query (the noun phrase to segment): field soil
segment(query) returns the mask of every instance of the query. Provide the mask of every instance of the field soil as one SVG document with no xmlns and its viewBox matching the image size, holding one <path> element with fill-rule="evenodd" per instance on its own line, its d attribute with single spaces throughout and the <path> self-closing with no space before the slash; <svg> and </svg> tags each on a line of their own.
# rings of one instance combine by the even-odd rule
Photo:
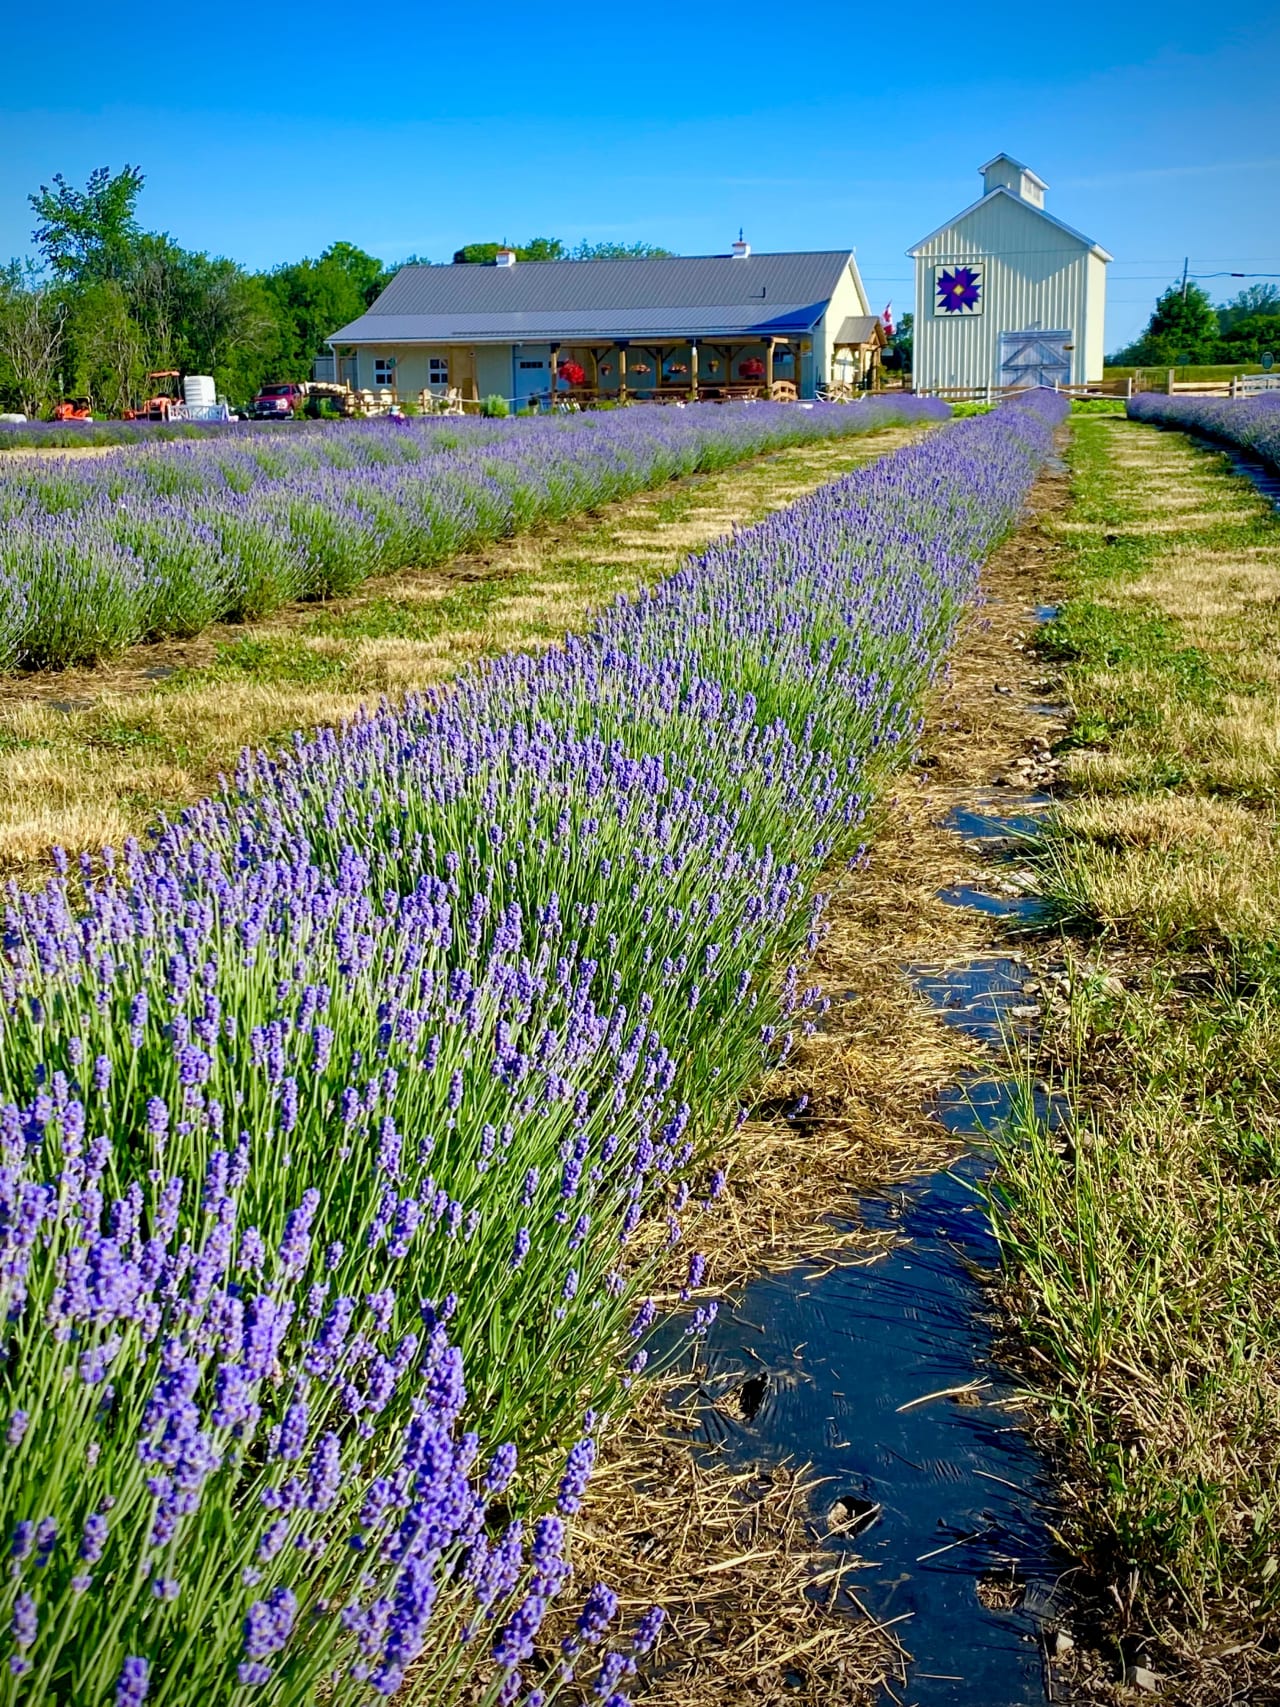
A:
<svg viewBox="0 0 1280 1707">
<path fill-rule="evenodd" d="M 155 817 L 212 790 L 245 746 L 273 749 L 295 730 L 339 723 L 380 698 L 433 687 L 478 659 L 512 649 L 553 645 L 603 603 L 671 573 L 688 554 L 735 526 L 746 526 L 814 489 L 921 436 L 914 427 L 795 447 L 713 474 L 693 476 L 555 526 L 542 527 L 432 569 L 371 580 L 348 600 L 292 606 L 257 624 L 215 625 L 194 637 L 135 647 L 116 662 L 92 668 L 18 675 L 0 680 L 0 871 L 29 878 L 44 866 L 50 845 L 93 850 L 142 833 Z"/>
</svg>

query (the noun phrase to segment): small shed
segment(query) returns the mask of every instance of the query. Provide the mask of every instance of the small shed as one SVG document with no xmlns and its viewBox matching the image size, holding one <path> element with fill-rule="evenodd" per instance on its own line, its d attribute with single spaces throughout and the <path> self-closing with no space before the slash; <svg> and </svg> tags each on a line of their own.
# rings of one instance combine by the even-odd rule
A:
<svg viewBox="0 0 1280 1707">
<path fill-rule="evenodd" d="M 861 388 L 874 384 L 876 371 L 880 365 L 881 353 L 889 338 L 883 319 L 875 315 L 851 315 L 845 317 L 835 332 L 831 368 L 831 382 L 834 387 Z"/>
<path fill-rule="evenodd" d="M 1044 209 L 1047 186 L 1029 167 L 1002 152 L 980 168 L 985 190 L 982 197 L 924 238 L 908 252 L 915 262 L 914 384 L 917 391 L 980 390 L 989 387 L 1086 384 L 1103 378 L 1107 250 Z"/>
</svg>

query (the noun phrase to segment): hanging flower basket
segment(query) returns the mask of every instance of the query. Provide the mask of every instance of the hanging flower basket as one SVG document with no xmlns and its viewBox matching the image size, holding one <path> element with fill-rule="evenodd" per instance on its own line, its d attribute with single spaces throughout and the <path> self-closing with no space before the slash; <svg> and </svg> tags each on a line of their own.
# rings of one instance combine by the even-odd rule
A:
<svg viewBox="0 0 1280 1707">
<path fill-rule="evenodd" d="M 741 377 L 748 380 L 763 379 L 765 372 L 765 365 L 763 361 L 757 358 L 749 358 L 740 363 L 739 372 Z"/>
<path fill-rule="evenodd" d="M 585 385 L 587 376 L 584 368 L 579 364 L 570 360 L 559 362 L 558 371 L 559 377 L 572 387 L 579 387 Z"/>
<path fill-rule="evenodd" d="M 667 373 L 672 376 L 687 375 L 689 371 L 688 365 L 681 363 L 670 363 L 667 368 Z"/>
<path fill-rule="evenodd" d="M 643 363 L 638 363 L 633 365 L 631 371 L 636 374 L 641 375 L 648 375 L 653 371 L 650 365 Z"/>
</svg>

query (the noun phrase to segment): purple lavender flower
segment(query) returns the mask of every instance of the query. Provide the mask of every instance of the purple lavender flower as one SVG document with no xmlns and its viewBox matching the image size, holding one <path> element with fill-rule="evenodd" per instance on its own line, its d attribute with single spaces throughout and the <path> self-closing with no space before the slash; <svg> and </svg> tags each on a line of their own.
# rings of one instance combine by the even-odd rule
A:
<svg viewBox="0 0 1280 1707">
<path fill-rule="evenodd" d="M 117 1684 L 115 1698 L 115 1707 L 143 1707 L 149 1693 L 150 1671 L 148 1660 L 137 1656 L 129 1656 L 124 1661 Z"/>
<path fill-rule="evenodd" d="M 576 1513 L 581 1507 L 594 1465 L 596 1453 L 595 1442 L 589 1437 L 584 1437 L 577 1442 L 570 1451 L 559 1487 L 557 1508 L 564 1516 Z"/>
</svg>

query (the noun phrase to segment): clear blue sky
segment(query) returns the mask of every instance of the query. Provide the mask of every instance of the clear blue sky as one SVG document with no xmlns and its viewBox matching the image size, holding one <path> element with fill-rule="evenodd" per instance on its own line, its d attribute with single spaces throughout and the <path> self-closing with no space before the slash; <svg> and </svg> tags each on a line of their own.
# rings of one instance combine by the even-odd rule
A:
<svg viewBox="0 0 1280 1707">
<path fill-rule="evenodd" d="M 0 32 L 7 62 L 0 99 L 0 258 L 30 251 L 27 193 L 59 171 L 79 183 L 95 165 L 134 162 L 147 172 L 142 221 L 182 243 L 259 267 L 313 253 L 343 237 L 388 260 L 414 252 L 439 261 L 465 241 L 544 236 L 658 241 L 682 253 L 723 251 L 741 225 L 756 249 L 855 247 L 874 305 L 911 306 L 909 245 L 977 196 L 977 165 L 1007 149 L 1049 181 L 1048 208 L 1113 251 L 1107 341 L 1113 349 L 1143 324 L 1153 297 L 1189 254 L 1193 272 L 1280 273 L 1280 132 L 1274 118 L 1280 18 L 1237 23 L 1242 8 L 1143 0 L 1019 9 L 976 4 L 857 9 L 819 0 L 807 6 L 654 3 L 622 9 L 575 3 L 332 6 L 236 1 L 201 8 L 142 0 L 126 9 L 70 0 L 59 8 L 15 7 Z M 1241 288 L 1226 278 L 1206 282 L 1215 297 Z"/>
</svg>

